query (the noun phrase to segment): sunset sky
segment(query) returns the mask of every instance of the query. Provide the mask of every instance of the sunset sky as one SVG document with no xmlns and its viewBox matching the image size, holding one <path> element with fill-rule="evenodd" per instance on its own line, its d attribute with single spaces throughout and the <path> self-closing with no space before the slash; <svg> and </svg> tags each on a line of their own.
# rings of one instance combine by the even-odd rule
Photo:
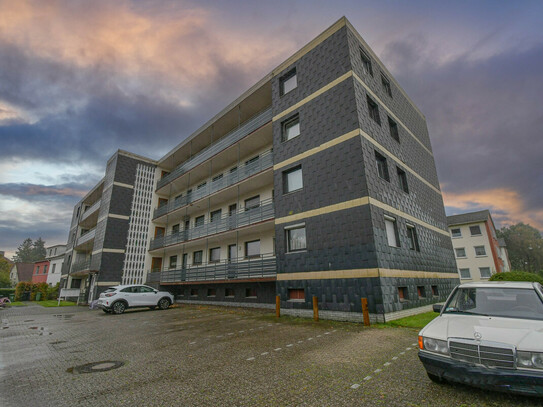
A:
<svg viewBox="0 0 543 407">
<path fill-rule="evenodd" d="M 73 206 L 104 174 L 106 161 L 118 148 L 158 159 L 271 70 L 345 14 L 426 116 L 439 177 L 448 215 L 489 208 L 498 227 L 522 221 L 543 230 L 543 1 L 452 1 L 447 3 L 431 1 L 234 1 L 0 1 L 0 247 L 9 258 L 26 237 L 45 239 L 47 245 L 66 244 Z"/>
</svg>

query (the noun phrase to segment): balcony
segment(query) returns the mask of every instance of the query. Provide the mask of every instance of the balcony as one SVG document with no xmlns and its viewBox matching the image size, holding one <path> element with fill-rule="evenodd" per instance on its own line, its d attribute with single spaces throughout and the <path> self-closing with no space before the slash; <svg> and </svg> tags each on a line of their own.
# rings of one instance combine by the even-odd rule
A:
<svg viewBox="0 0 543 407">
<path fill-rule="evenodd" d="M 76 244 L 73 248 L 78 248 L 81 246 L 86 245 L 84 246 L 89 246 L 89 243 L 94 239 L 96 228 L 92 229 L 82 233 L 81 235 L 77 240 Z"/>
<path fill-rule="evenodd" d="M 147 283 L 174 283 L 204 281 L 227 280 L 242 280 L 258 278 L 272 278 L 276 277 L 276 257 L 270 254 L 266 254 L 258 257 L 247 259 L 243 258 L 231 260 L 224 260 L 219 262 L 188 266 L 172 270 L 166 270 L 158 272 L 150 272 L 147 276 Z"/>
<path fill-rule="evenodd" d="M 172 181 L 210 158 L 219 152 L 233 145 L 246 136 L 272 120 L 272 112 L 271 107 L 257 114 L 243 124 L 243 125 L 227 134 L 215 143 L 204 149 L 188 160 L 177 167 L 170 173 L 158 180 L 156 189 L 158 190 Z"/>
<path fill-rule="evenodd" d="M 149 250 L 153 250 L 164 247 L 207 236 L 250 225 L 274 218 L 274 204 L 272 199 L 260 202 L 258 206 L 248 209 L 243 208 L 232 214 L 227 214 L 216 220 L 197 227 L 192 228 L 168 235 L 155 238 L 151 240 Z"/>
<path fill-rule="evenodd" d="M 84 211 L 79 221 L 79 225 L 84 228 L 91 228 L 95 226 L 97 222 L 98 216 L 101 200 L 98 200 Z"/>
<path fill-rule="evenodd" d="M 154 210 L 153 219 L 155 219 L 191 203 L 244 180 L 260 172 L 273 166 L 273 151 L 269 150 L 259 155 L 259 159 L 248 164 L 240 165 L 236 171 L 229 173 L 221 178 L 211 182 L 207 182 L 205 187 L 196 190 L 177 199 L 173 200 L 166 204 Z"/>
</svg>

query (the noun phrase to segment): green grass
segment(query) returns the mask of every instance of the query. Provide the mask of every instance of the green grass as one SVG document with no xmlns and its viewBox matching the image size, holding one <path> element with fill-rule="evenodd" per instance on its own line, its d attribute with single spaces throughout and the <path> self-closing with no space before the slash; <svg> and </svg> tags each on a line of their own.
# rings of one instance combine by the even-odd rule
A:
<svg viewBox="0 0 543 407">
<path fill-rule="evenodd" d="M 386 323 L 385 325 L 399 327 L 417 328 L 419 329 L 425 326 L 440 314 L 436 312 L 427 312 L 391 321 Z"/>
<path fill-rule="evenodd" d="M 16 301 L 12 302 L 6 305 L 11 306 L 22 306 L 26 305 L 26 304 L 20 301 Z"/>
<path fill-rule="evenodd" d="M 58 300 L 46 300 L 42 301 L 35 301 L 29 302 L 15 301 L 7 305 L 10 306 L 23 306 L 36 304 L 45 307 L 57 307 L 58 305 Z M 59 306 L 75 306 L 76 304 L 75 302 L 67 301 L 61 301 Z"/>
</svg>

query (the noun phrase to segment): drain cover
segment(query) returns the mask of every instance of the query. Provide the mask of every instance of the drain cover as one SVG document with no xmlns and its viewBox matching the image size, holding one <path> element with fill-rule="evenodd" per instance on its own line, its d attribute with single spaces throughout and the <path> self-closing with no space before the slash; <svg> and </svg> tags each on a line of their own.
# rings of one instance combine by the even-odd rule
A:
<svg viewBox="0 0 543 407">
<path fill-rule="evenodd" d="M 89 363 L 84 365 L 76 366 L 67 370 L 68 372 L 77 373 L 89 373 L 102 372 L 111 370 L 116 369 L 124 365 L 125 363 L 121 361 L 102 361 L 98 362 Z"/>
</svg>

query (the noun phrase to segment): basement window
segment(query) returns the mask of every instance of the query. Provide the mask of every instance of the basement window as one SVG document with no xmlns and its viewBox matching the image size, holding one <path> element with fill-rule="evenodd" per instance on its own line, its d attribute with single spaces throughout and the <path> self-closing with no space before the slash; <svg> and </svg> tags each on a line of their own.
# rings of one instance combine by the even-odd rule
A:
<svg viewBox="0 0 543 407">
<path fill-rule="evenodd" d="M 301 289 L 288 289 L 289 302 L 290 301 L 298 301 L 302 302 L 305 301 L 305 291 L 302 287 Z"/>
<path fill-rule="evenodd" d="M 400 302 L 403 302 L 408 300 L 408 291 L 407 287 L 398 287 L 398 291 L 399 299 Z"/>
</svg>

